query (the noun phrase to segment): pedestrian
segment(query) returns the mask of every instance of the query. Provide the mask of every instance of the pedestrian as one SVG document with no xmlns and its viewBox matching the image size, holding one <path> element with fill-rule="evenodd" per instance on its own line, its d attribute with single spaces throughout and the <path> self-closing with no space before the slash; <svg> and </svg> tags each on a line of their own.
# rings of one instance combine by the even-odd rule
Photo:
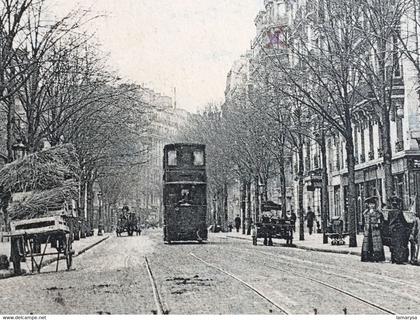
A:
<svg viewBox="0 0 420 320">
<path fill-rule="evenodd" d="M 228 226 L 229 232 L 232 232 L 233 228 L 233 226 L 231 222 L 229 222 Z"/>
<path fill-rule="evenodd" d="M 296 230 L 296 223 L 297 217 L 293 209 L 291 209 L 291 214 L 290 218 L 292 226 L 294 233 Z"/>
<path fill-rule="evenodd" d="M 418 257 L 419 253 L 420 235 L 420 212 L 417 211 L 416 201 L 415 197 L 413 200 L 412 198 L 412 204 L 410 210 L 411 215 L 412 213 L 412 223 L 410 235 L 409 239 L 410 247 L 410 264 L 417 265 L 419 264 Z"/>
<path fill-rule="evenodd" d="M 385 258 L 381 232 L 383 223 L 383 216 L 381 211 L 377 207 L 378 200 L 377 197 L 371 197 L 364 200 L 368 207 L 362 214 L 362 224 L 364 232 L 364 237 L 362 247 L 361 262 L 376 262 L 385 261 Z"/>
<path fill-rule="evenodd" d="M 319 220 L 316 220 L 317 232 L 318 233 L 322 233 L 321 226 Z"/>
<path fill-rule="evenodd" d="M 263 243 L 264 245 L 273 246 L 272 237 L 272 232 L 271 234 L 272 227 L 270 219 L 266 214 L 263 214 L 262 219 L 262 221 L 261 219 L 263 226 L 262 224 L 263 229 L 264 239 Z"/>
<path fill-rule="evenodd" d="M 409 225 L 405 219 L 403 214 L 402 207 L 402 199 L 396 196 L 393 196 L 388 199 L 391 208 L 389 211 L 389 227 L 391 235 L 391 263 L 402 264 L 408 262 L 408 258 L 409 254 L 408 246 L 409 236 L 410 232 Z"/>
<path fill-rule="evenodd" d="M 419 263 L 418 258 L 419 253 L 420 237 L 420 219 L 419 214 L 417 211 L 415 216 L 413 225 L 411 230 L 410 237 L 409 242 L 410 240 L 410 263 L 416 265 L 420 264 Z"/>
<path fill-rule="evenodd" d="M 251 227 L 251 233 L 253 244 L 254 245 L 256 246 L 257 244 L 257 230 L 256 225 L 252 224 Z"/>
<path fill-rule="evenodd" d="M 240 227 L 241 223 L 241 219 L 239 215 L 237 215 L 234 221 L 235 223 L 235 227 L 237 232 L 239 232 Z"/>
<path fill-rule="evenodd" d="M 253 222 L 252 218 L 249 218 L 249 220 L 247 228 L 247 235 L 250 235 L 251 233 L 251 228 L 253 224 Z"/>
<path fill-rule="evenodd" d="M 315 218 L 315 214 L 311 209 L 311 207 L 308 207 L 307 214 L 307 218 L 306 216 L 307 222 L 307 226 L 309 230 L 309 234 L 311 235 L 313 231 L 313 227 Z"/>
</svg>

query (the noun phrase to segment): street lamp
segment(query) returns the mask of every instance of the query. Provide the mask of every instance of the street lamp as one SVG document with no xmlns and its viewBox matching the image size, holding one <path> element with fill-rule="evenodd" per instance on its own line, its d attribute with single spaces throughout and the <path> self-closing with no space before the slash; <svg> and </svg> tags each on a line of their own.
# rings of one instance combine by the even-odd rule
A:
<svg viewBox="0 0 420 320">
<path fill-rule="evenodd" d="M 14 160 L 22 159 L 26 154 L 27 147 L 19 140 L 14 144 L 13 143 L 12 147 L 13 152 Z"/>
<path fill-rule="evenodd" d="M 97 235 L 100 236 L 104 235 L 103 234 L 102 217 L 102 193 L 100 192 L 97 193 L 99 209 L 98 220 L 98 231 Z"/>
</svg>

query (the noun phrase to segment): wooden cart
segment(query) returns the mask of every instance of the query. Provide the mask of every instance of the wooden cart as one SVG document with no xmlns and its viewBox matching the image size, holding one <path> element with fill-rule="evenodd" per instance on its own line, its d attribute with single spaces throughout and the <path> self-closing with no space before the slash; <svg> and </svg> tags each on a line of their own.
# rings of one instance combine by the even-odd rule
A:
<svg viewBox="0 0 420 320">
<path fill-rule="evenodd" d="M 73 237 L 68 226 L 67 226 L 65 217 L 59 216 L 46 217 L 15 221 L 11 221 L 11 230 L 8 236 L 11 238 L 11 260 L 13 263 L 15 274 L 21 274 L 21 262 L 26 262 L 29 258 L 31 262 L 31 272 L 35 271 L 40 272 L 45 256 L 50 256 L 52 255 L 57 257 L 56 268 L 56 272 L 58 270 L 60 255 L 64 255 L 68 271 L 71 267 L 74 252 L 72 248 Z M 52 252 L 47 252 L 48 244 L 55 250 Z M 41 257 L 38 262 L 36 257 Z"/>
<path fill-rule="evenodd" d="M 256 223 L 257 234 L 257 238 L 264 238 L 264 245 L 272 246 L 272 238 L 285 239 L 287 245 L 293 245 L 293 222 L 289 217 L 280 218 L 282 208 L 280 204 L 277 204 L 271 201 L 267 201 L 262 204 L 262 213 L 270 213 L 271 217 L 264 215 L 261 220 L 262 221 Z"/>
</svg>

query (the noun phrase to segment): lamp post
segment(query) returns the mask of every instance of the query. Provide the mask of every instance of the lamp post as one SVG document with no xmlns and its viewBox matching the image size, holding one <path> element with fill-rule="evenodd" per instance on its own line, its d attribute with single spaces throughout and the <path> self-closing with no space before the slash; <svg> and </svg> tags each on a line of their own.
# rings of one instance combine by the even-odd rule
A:
<svg viewBox="0 0 420 320">
<path fill-rule="evenodd" d="M 19 140 L 14 144 L 12 146 L 14 160 L 22 159 L 26 154 L 27 147 Z"/>
<path fill-rule="evenodd" d="M 102 212 L 102 193 L 100 192 L 97 193 L 98 199 L 98 206 L 99 204 L 98 213 L 98 231 L 97 235 L 100 236 L 104 235 L 103 234 Z"/>
</svg>

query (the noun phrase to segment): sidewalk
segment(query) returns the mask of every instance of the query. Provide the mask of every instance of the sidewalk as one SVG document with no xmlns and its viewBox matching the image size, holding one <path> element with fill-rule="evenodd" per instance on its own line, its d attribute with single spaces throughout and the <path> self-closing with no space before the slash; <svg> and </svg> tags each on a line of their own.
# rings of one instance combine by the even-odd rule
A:
<svg viewBox="0 0 420 320">
<path fill-rule="evenodd" d="M 328 239 L 328 244 L 323 244 L 323 234 L 314 234 L 310 235 L 307 233 L 304 234 L 305 240 L 301 241 L 299 239 L 299 233 L 294 233 L 293 245 L 297 248 L 305 250 L 314 251 L 354 255 L 361 256 L 361 248 L 363 240 L 363 234 L 357 235 L 357 247 L 348 247 L 348 237 L 345 238 L 346 244 L 342 245 L 331 245 L 331 241 L 332 240 Z M 219 233 L 211 233 L 212 236 L 228 238 L 234 238 L 252 241 L 251 235 L 243 235 L 241 231 L 237 233 L 235 230 L 231 232 Z M 274 245 L 286 245 L 286 240 L 282 239 L 273 239 Z M 390 256 L 388 247 L 384 247 L 385 251 L 385 255 L 388 259 Z M 263 239 L 258 239 L 258 245 L 263 245 Z"/>
<path fill-rule="evenodd" d="M 85 238 L 81 238 L 80 240 L 74 241 L 72 247 L 75 253 L 72 257 L 76 257 L 81 254 L 102 242 L 108 239 L 112 234 L 110 233 L 106 233 L 102 236 L 97 236 L 97 235 Z M 5 255 L 10 257 L 10 242 L 0 242 L 0 255 Z M 56 256 L 46 256 L 43 262 L 43 266 L 50 264 L 58 260 Z M 28 274 L 30 271 L 30 262 L 28 259 L 27 263 L 21 263 L 21 268 L 24 269 Z M 56 252 L 56 249 L 51 248 L 48 246 L 46 252 Z M 0 279 L 2 279 L 2 275 L 0 273 Z M 42 251 L 44 247 L 42 244 Z M 61 255 L 59 259 L 63 258 Z M 97 232 L 95 229 L 95 235 Z M 38 262 L 40 258 L 37 258 Z M 12 263 L 10 267 L 12 269 Z"/>
</svg>

